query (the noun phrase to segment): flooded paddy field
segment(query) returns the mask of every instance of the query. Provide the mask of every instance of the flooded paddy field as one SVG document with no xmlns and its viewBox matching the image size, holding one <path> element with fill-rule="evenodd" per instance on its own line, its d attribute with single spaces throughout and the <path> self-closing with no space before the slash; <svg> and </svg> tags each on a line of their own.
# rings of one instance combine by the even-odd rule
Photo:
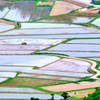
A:
<svg viewBox="0 0 100 100">
<path fill-rule="evenodd" d="M 65 28 L 76 27 L 80 28 L 78 27 L 85 27 L 80 25 L 66 24 L 62 24 L 48 23 L 21 23 L 21 29 L 30 29 L 28 28 L 32 29 L 31 28 L 35 29 L 36 28 L 41 28 L 39 29 L 44 28 Z"/>
<path fill-rule="evenodd" d="M 3 18 L 11 8 L 13 4 L 13 2 L 8 1 L 10 2 L 4 1 L 0 1 L 0 18 Z"/>
<path fill-rule="evenodd" d="M 8 79 L 9 78 L 1 78 L 0 76 L 0 82 L 2 82 Z"/>
<path fill-rule="evenodd" d="M 96 20 L 91 23 L 100 27 L 100 18 L 97 18 Z"/>
<path fill-rule="evenodd" d="M 6 31 L 14 28 L 16 26 L 12 25 L 5 23 L 1 23 L 0 21 L 0 32 Z"/>
<path fill-rule="evenodd" d="M 83 17 L 71 16 L 65 15 L 61 15 L 59 16 L 53 16 L 39 21 L 37 22 L 51 22 L 49 23 L 56 22 L 62 22 L 75 23 L 86 23 L 93 19 L 93 17 Z"/>
<path fill-rule="evenodd" d="M 33 93 L 44 93 L 44 92 L 31 88 L 23 88 L 19 87 L 21 88 L 17 87 L 0 87 L 0 92 L 22 92 L 26 93 L 24 92 Z"/>
<path fill-rule="evenodd" d="M 0 55 L 0 65 L 8 65 L 23 66 L 36 66 L 40 67 L 53 62 L 59 59 L 58 57 L 45 55 Z"/>
<path fill-rule="evenodd" d="M 5 50 L 2 51 L 1 49 L 0 54 L 5 54 L 3 55 L 8 54 L 29 54 L 35 52 L 37 50 L 34 50 L 30 51 L 32 50 L 28 51 L 29 50 L 25 51 L 27 50 L 24 51 L 20 50 L 21 51 L 13 50 L 15 51 L 11 50 L 7 50 L 3 51 Z"/>
<path fill-rule="evenodd" d="M 100 52 L 100 45 L 94 45 L 90 44 L 92 45 L 84 44 L 60 44 L 48 50 L 57 51 L 93 51 Z"/>
<path fill-rule="evenodd" d="M 32 97 L 42 99 L 50 99 L 51 97 L 51 95 L 49 94 L 34 94 L 24 93 L 26 94 L 20 93 L 15 94 L 17 93 L 0 93 L 0 98 L 3 99 L 30 99 Z M 63 98 L 59 95 L 56 95 L 55 93 L 54 98 L 57 99 L 61 98 L 61 99 Z M 5 96 L 6 94 L 6 98 Z"/>
<path fill-rule="evenodd" d="M 43 46 L 48 45 L 54 45 L 61 42 L 65 40 L 66 39 L 50 39 L 36 38 L 24 38 L 18 39 L 20 38 L 12 39 L 14 38 L 10 39 L 2 39 L 0 40 L 0 44 L 7 44 L 5 45 L 10 44 L 17 44 L 15 45 L 20 44 L 24 42 L 25 42 L 30 45 L 45 45 Z"/>
<path fill-rule="evenodd" d="M 88 68 L 92 65 L 90 63 L 85 61 L 73 59 L 72 59 L 65 58 L 61 59 L 57 61 L 42 68 L 40 69 L 46 70 L 50 70 L 59 71 L 63 71 L 66 72 L 64 71 L 76 72 L 80 72 L 89 73 L 88 70 Z"/>
<path fill-rule="evenodd" d="M 51 35 L 39 35 L 25 36 L 0 36 L 0 39 L 4 39 L 13 38 L 13 39 L 17 38 L 21 39 L 19 38 L 39 38 L 52 39 L 61 39 L 74 38 L 81 38 L 79 39 L 86 38 L 96 38 L 100 37 L 100 34 L 96 33 L 94 34 L 69 34 L 63 35 L 65 34 L 61 35 L 60 34 L 58 35 L 53 34 Z"/>
<path fill-rule="evenodd" d="M 100 57 L 93 57 L 88 59 L 92 59 L 95 60 L 100 61 Z M 98 56 L 99 56 L 99 55 L 98 54 Z"/>
<path fill-rule="evenodd" d="M 83 33 L 87 33 L 85 34 L 89 33 L 93 33 L 91 35 L 94 33 L 99 33 L 100 31 L 100 30 L 92 27 L 82 27 L 78 28 L 80 27 L 74 27 L 76 28 L 72 27 L 70 28 L 57 28 L 43 29 L 26 29 L 14 30 L 6 32 L 5 32 L 1 34 L 0 35 L 28 35 L 32 34 L 30 35 L 34 34 L 32 35 L 37 34 L 37 35 L 40 34 L 38 35 L 47 34 L 54 34 L 52 35 L 57 34 L 70 34 L 73 33 L 71 34 L 77 33 L 75 34 L 79 33 L 77 34 L 81 33 L 79 34 Z"/>
<path fill-rule="evenodd" d="M 46 75 L 33 74 L 26 74 L 22 73 L 17 76 L 22 77 L 33 77 L 38 78 L 51 79 L 63 80 L 72 81 L 76 81 L 80 80 L 80 78 L 70 77 L 66 77 L 58 76 Z"/>
<path fill-rule="evenodd" d="M 40 51 L 40 53 L 55 53 L 68 55 L 72 57 L 98 57 L 99 54 L 100 56 L 100 52 L 81 52 L 83 51 L 79 52 L 71 51 L 72 52 L 65 51 L 67 52 L 57 51 L 51 51 L 47 50 L 49 51 Z"/>
<path fill-rule="evenodd" d="M 24 50 L 32 51 L 33 49 L 33 51 L 37 50 L 41 50 L 50 46 L 40 45 L 16 45 L 12 44 L 14 45 L 0 45 L 0 51 L 1 51 L 5 50 L 4 51 L 8 50 L 8 51 L 12 50 L 15 51 L 13 50 L 17 51 L 15 50 L 22 51 L 26 51 Z"/>
<path fill-rule="evenodd" d="M 19 39 L 17 38 L 15 39 L 1 39 L 0 42 L 0 54 L 28 54 L 36 51 L 37 50 L 41 50 L 51 46 L 51 45 L 55 45 L 65 40 L 66 39 L 45 39 L 39 38 L 41 39 L 37 38 L 23 38 Z M 22 43 L 26 43 L 26 45 L 22 45 Z"/>
<path fill-rule="evenodd" d="M 45 17 L 47 17 L 48 16 L 51 9 L 51 7 L 36 7 L 35 11 L 31 19 L 29 20 L 32 21 Z"/>
<path fill-rule="evenodd" d="M 65 43 L 71 43 L 84 44 L 100 44 L 100 39 L 76 39 L 72 40 Z"/>
<path fill-rule="evenodd" d="M 32 1 L 17 1 L 9 12 L 5 17 L 7 19 L 9 19 L 15 21 L 28 21 L 31 16 L 33 9 L 34 3 L 36 2 Z"/>
<path fill-rule="evenodd" d="M 10 77 L 14 78 L 16 75 L 16 73 L 14 72 L 0 72 L 0 77 Z"/>
<path fill-rule="evenodd" d="M 0 71 L 14 71 L 18 72 L 16 71 L 24 73 L 37 74 L 48 75 L 50 75 L 54 76 L 52 75 L 57 76 L 65 76 L 69 77 L 67 76 L 75 77 L 79 77 L 77 78 L 81 77 L 90 76 L 93 74 L 89 73 L 84 73 L 70 72 L 56 71 L 43 70 L 39 69 L 41 70 L 36 69 L 36 70 L 32 68 L 35 66 L 31 67 L 26 67 L 28 66 L 24 67 L 26 66 L 22 67 L 20 66 L 19 68 L 17 64 L 17 67 L 13 66 L 7 66 L 9 65 L 6 66 L 0 66 Z"/>
</svg>

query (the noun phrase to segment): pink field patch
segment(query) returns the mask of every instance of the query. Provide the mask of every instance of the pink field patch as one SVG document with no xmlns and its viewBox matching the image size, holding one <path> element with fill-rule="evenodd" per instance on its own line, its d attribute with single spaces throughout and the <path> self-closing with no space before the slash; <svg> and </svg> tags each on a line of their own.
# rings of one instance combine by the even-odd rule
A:
<svg viewBox="0 0 100 100">
<path fill-rule="evenodd" d="M 65 14 L 73 10 L 81 8 L 81 7 L 67 2 L 61 1 L 56 1 L 52 11 L 51 10 L 50 16 L 56 15 Z"/>
<path fill-rule="evenodd" d="M 80 89 L 91 88 L 96 87 L 100 87 L 100 80 L 98 80 L 94 82 L 89 82 L 83 81 L 85 82 L 81 82 L 78 84 L 72 83 L 61 85 L 50 86 L 44 87 L 40 87 L 47 90 L 56 92 L 65 91 L 75 90 Z"/>
<path fill-rule="evenodd" d="M 44 67 L 40 69 L 47 70 L 60 71 L 67 71 L 76 72 L 89 73 L 88 70 L 88 68 L 92 65 L 90 63 L 85 61 L 73 59 L 72 59 L 65 58 L 61 59 L 51 64 L 50 64 L 45 67 Z"/>
</svg>

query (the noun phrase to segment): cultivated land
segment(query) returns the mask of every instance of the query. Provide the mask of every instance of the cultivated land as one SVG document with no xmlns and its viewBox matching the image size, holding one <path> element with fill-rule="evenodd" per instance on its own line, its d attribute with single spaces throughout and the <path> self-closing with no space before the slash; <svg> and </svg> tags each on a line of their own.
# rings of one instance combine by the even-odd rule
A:
<svg viewBox="0 0 100 100">
<path fill-rule="evenodd" d="M 13 1 L 0 1 L 0 100 L 28 100 L 32 97 L 38 98 L 42 100 L 46 100 L 51 98 L 51 93 L 55 93 L 54 98 L 58 100 L 62 99 L 61 94 L 63 92 L 68 92 L 72 100 L 83 100 L 82 98 L 90 93 L 94 92 L 96 87 L 100 87 L 100 46 L 100 23 L 99 25 L 100 20 L 99 8 L 94 8 L 99 6 L 92 7 L 89 0 L 75 0 L 53 1 L 55 0 L 49 1 L 27 1 L 28 0 L 22 1 Z M 74 99 L 73 97 L 77 97 L 79 99 Z"/>
</svg>

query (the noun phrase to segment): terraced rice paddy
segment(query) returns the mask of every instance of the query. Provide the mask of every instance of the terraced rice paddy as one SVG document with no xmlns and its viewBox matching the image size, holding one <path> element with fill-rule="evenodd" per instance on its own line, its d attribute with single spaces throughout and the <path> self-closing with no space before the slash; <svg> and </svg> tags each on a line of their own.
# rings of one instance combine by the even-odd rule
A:
<svg viewBox="0 0 100 100">
<path fill-rule="evenodd" d="M 36 7 L 35 11 L 31 19 L 29 20 L 32 21 L 45 17 L 47 17 L 48 16 L 51 9 L 51 7 Z"/>
<path fill-rule="evenodd" d="M 28 51 L 19 50 L 21 51 L 16 50 L 12 49 L 14 50 L 9 49 L 11 50 L 6 49 L 8 50 L 3 51 L 5 50 L 2 51 L 1 49 L 0 54 L 29 54 L 35 52 L 37 50 L 35 50 L 30 51 L 32 50 Z"/>
<path fill-rule="evenodd" d="M 37 90 L 36 90 L 32 88 L 25 88 L 13 87 L 0 87 L 0 92 L 19 92 L 26 93 L 24 92 L 35 93 L 44 93 L 44 92 Z"/>
<path fill-rule="evenodd" d="M 71 43 L 84 44 L 100 44 L 100 39 L 76 39 L 72 40 L 65 43 Z"/>
<path fill-rule="evenodd" d="M 6 31 L 14 28 L 14 25 L 7 24 L 5 23 L 1 23 L 0 21 L 0 32 Z"/>
<path fill-rule="evenodd" d="M 10 77 L 14 78 L 16 75 L 16 73 L 14 72 L 0 72 L 0 77 Z"/>
<path fill-rule="evenodd" d="M 65 40 L 66 39 L 46 39 L 32 38 L 23 38 L 19 39 L 15 38 L 17 39 L 4 39 L 0 40 L 0 54 L 28 54 L 36 51 L 37 50 L 41 50 L 51 46 L 51 45 L 55 45 Z M 22 43 L 28 43 L 26 45 L 22 45 Z"/>
<path fill-rule="evenodd" d="M 9 78 L 1 78 L 0 76 L 0 82 L 2 82 L 8 79 Z"/>
<path fill-rule="evenodd" d="M 48 50 L 57 51 L 89 51 L 93 52 L 94 51 L 99 52 L 100 51 L 99 48 L 100 50 L 100 45 L 94 45 L 90 44 L 92 45 L 84 44 L 61 44 L 57 46 L 50 49 Z"/>
<path fill-rule="evenodd" d="M 52 86 L 42 87 L 44 89 L 51 91 L 57 91 L 55 92 L 64 91 L 68 91 L 73 90 L 82 89 L 94 87 L 100 87 L 100 82 L 99 84 L 100 80 L 97 81 L 93 82 L 89 82 L 83 81 L 85 82 L 81 82 L 78 84 L 72 83 L 61 85 Z M 86 84 L 86 85 L 85 86 L 85 84 Z"/>
<path fill-rule="evenodd" d="M 17 1 L 9 12 L 5 17 L 7 19 L 9 19 L 15 21 L 28 21 L 31 16 L 33 9 L 34 3 L 36 2 L 32 1 Z"/>
<path fill-rule="evenodd" d="M 100 18 L 97 18 L 96 20 L 91 23 L 100 27 Z"/>
<path fill-rule="evenodd" d="M 74 38 L 81 38 L 79 39 L 86 38 L 96 38 L 100 37 L 100 34 L 96 33 L 98 34 L 68 34 L 64 35 L 66 34 L 60 35 L 62 34 L 57 35 L 59 34 L 55 34 L 51 35 L 53 34 L 49 35 L 40 35 L 36 36 L 38 35 L 31 36 L 27 36 L 27 39 L 28 38 L 39 38 L 52 39 L 52 38 L 57 39 L 61 39 Z M 3 37 L 0 37 L 0 39 L 14 38 L 25 38 L 26 36 L 7 36 Z"/>
<path fill-rule="evenodd" d="M 17 39 L 4 39 L 0 40 L 0 44 L 7 44 L 5 45 L 9 44 L 13 44 L 11 45 L 16 44 L 20 44 L 24 42 L 26 42 L 28 44 L 41 45 L 54 45 L 61 42 L 65 40 L 66 39 L 49 39 L 35 38 L 23 38 L 19 39 L 15 38 Z"/>
<path fill-rule="evenodd" d="M 62 71 L 66 72 L 67 71 L 72 72 L 76 72 L 89 73 L 88 70 L 88 68 L 92 65 L 90 63 L 85 61 L 72 59 L 64 58 L 62 59 L 61 59 L 57 61 L 54 63 L 48 65 L 40 69 L 47 70 L 51 70 L 58 71 Z"/>
<path fill-rule="evenodd" d="M 9 11 L 13 4 L 13 2 L 1 1 L 0 2 L 0 18 L 3 18 L 7 13 Z"/>
<path fill-rule="evenodd" d="M 20 77 L 32 77 L 39 78 L 50 79 L 63 80 L 72 81 L 76 81 L 80 80 L 80 78 L 70 77 L 64 77 L 58 76 L 46 75 L 33 74 L 26 74 L 23 73 L 18 75 Z"/>
<path fill-rule="evenodd" d="M 8 65 L 23 66 L 36 66 L 40 67 L 55 61 L 59 59 L 60 58 L 52 56 L 40 55 L 22 55 L 24 56 L 18 55 L 12 55 L 14 56 L 8 55 L 4 55 L 2 56 L 1 54 L 0 59 L 0 65 Z"/>
<path fill-rule="evenodd" d="M 28 28 L 26 29 L 31 28 L 41 28 L 39 29 L 44 28 L 65 28 L 76 27 L 80 28 L 78 27 L 84 27 L 80 25 L 76 25 L 70 24 L 71 25 L 67 24 L 60 24 L 46 23 L 21 23 L 21 29 L 23 29 Z"/>
<path fill-rule="evenodd" d="M 1 34 L 0 35 L 31 35 L 29 34 L 33 35 L 37 34 L 41 35 L 46 34 L 53 34 L 53 35 L 57 34 L 66 34 L 77 33 L 81 33 L 79 34 L 84 33 L 93 33 L 91 35 L 96 32 L 97 34 L 98 32 L 99 34 L 100 30 L 96 29 L 97 28 L 87 27 L 79 27 L 81 28 L 77 27 L 79 28 L 75 27 L 77 28 L 72 27 L 70 28 L 58 28 L 60 29 L 56 28 L 58 29 L 54 28 L 56 29 L 52 28 L 48 29 L 49 28 L 45 29 L 25 29 L 15 30 L 8 32 L 10 31 L 6 32 L 5 32 Z M 66 37 L 67 39 L 67 36 L 65 35 Z"/>
<path fill-rule="evenodd" d="M 88 59 L 92 59 L 95 60 L 100 61 L 100 57 L 93 57 Z"/>
<path fill-rule="evenodd" d="M 45 99 L 43 100 L 48 99 L 52 98 L 51 97 L 51 95 L 49 94 L 33 94 L 25 93 L 27 94 L 23 93 L 25 94 L 21 93 L 22 94 L 18 93 L 0 93 L 0 98 L 3 99 L 30 99 L 31 97 L 38 98 L 39 97 L 41 99 Z M 57 99 L 61 98 L 62 100 L 62 97 L 58 95 L 55 95 L 54 98 Z M 5 96 L 6 94 L 6 98 Z"/>
<path fill-rule="evenodd" d="M 84 52 L 80 51 L 82 52 L 70 51 L 71 52 L 65 51 L 66 52 L 58 51 L 40 51 L 40 53 L 55 53 L 68 55 L 72 57 L 98 57 L 100 54 L 100 52 Z"/>
<path fill-rule="evenodd" d="M 16 71 L 25 73 L 38 74 L 50 75 L 59 76 L 65 76 L 69 77 L 67 76 L 75 77 L 79 77 L 77 78 L 82 77 L 90 76 L 93 74 L 89 73 L 83 73 L 69 72 L 64 72 L 60 71 L 62 72 L 57 71 L 53 71 L 43 70 L 36 70 L 38 69 L 34 70 L 36 69 L 33 70 L 34 65 L 33 67 L 26 67 L 28 66 L 24 67 L 26 66 L 23 67 L 19 66 L 21 67 L 15 66 L 0 66 L 0 71 L 14 71 L 18 72 Z"/>
<path fill-rule="evenodd" d="M 98 80 L 100 65 L 94 61 L 89 61 L 94 59 L 99 61 L 100 50 L 100 33 L 100 29 L 94 26 L 96 25 L 99 26 L 99 23 L 96 22 L 97 21 L 99 22 L 99 18 L 95 17 L 68 16 L 66 14 L 73 10 L 79 9 L 82 6 L 86 7 L 88 5 L 78 1 L 66 0 L 69 2 L 61 1 L 44 2 L 36 1 L 15 1 L 17 2 L 0 1 L 0 18 L 4 18 L 0 20 L 0 30 L 1 34 L 0 39 L 0 83 L 0 95 L 0 99 L 29 99 L 33 97 L 41 99 L 50 99 L 52 95 L 45 93 L 48 92 L 43 90 L 49 90 L 52 94 L 52 92 L 58 92 L 75 90 L 79 91 L 75 95 L 73 91 L 71 95 L 78 97 L 83 97 L 90 93 L 94 92 L 91 90 L 84 93 L 78 90 L 81 89 L 86 89 L 91 88 L 100 87 L 100 80 Z M 97 80 L 93 82 L 85 81 L 79 82 L 78 84 L 74 83 L 71 83 L 71 81 L 77 81 L 92 78 L 97 79 Z M 54 95 L 54 99 L 62 99 L 62 97 L 58 95 Z M 90 68 L 97 73 L 95 74 L 88 72 L 89 67 Z M 91 25 L 90 22 L 94 19 L 95 20 Z M 73 58 L 75 57 L 84 57 L 82 58 Z M 35 90 L 37 89 L 41 89 L 43 91 Z M 66 55 L 72 56 L 73 57 L 64 56 Z M 98 70 L 94 67 L 98 66 Z M 59 16 L 53 16 L 57 14 Z M 23 45 L 24 42 L 27 45 Z M 33 86 L 35 88 L 29 88 Z M 60 15 L 64 13 L 65 15 Z M 56 53 L 58 54 L 51 54 Z"/>
<path fill-rule="evenodd" d="M 71 16 L 63 15 L 59 15 L 61 16 L 56 16 L 52 17 L 54 16 L 44 19 L 45 20 L 41 20 L 38 22 L 51 22 L 49 23 L 54 22 L 63 22 L 76 23 L 86 23 L 93 19 L 93 17 L 83 17 Z"/>
</svg>

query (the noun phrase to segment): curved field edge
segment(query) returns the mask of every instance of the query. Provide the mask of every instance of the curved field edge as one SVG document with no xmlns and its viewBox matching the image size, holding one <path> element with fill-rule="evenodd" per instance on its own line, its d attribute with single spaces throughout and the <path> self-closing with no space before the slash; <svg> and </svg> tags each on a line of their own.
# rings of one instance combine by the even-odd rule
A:
<svg viewBox="0 0 100 100">
<path fill-rule="evenodd" d="M 68 58 L 78 60 L 80 60 L 85 61 L 90 63 L 91 65 L 88 69 L 89 72 L 93 74 L 90 78 L 96 79 L 100 79 L 97 77 L 100 75 L 100 71 L 96 69 L 97 63 L 94 61 L 81 58 L 74 57 L 70 57 L 66 55 L 57 53 L 58 54 L 52 53 L 34 53 L 36 54 L 40 54 L 43 55 L 41 54 L 46 55 L 44 54 L 49 55 L 51 55 L 56 56 L 61 58 L 65 58 L 63 57 Z"/>
</svg>

